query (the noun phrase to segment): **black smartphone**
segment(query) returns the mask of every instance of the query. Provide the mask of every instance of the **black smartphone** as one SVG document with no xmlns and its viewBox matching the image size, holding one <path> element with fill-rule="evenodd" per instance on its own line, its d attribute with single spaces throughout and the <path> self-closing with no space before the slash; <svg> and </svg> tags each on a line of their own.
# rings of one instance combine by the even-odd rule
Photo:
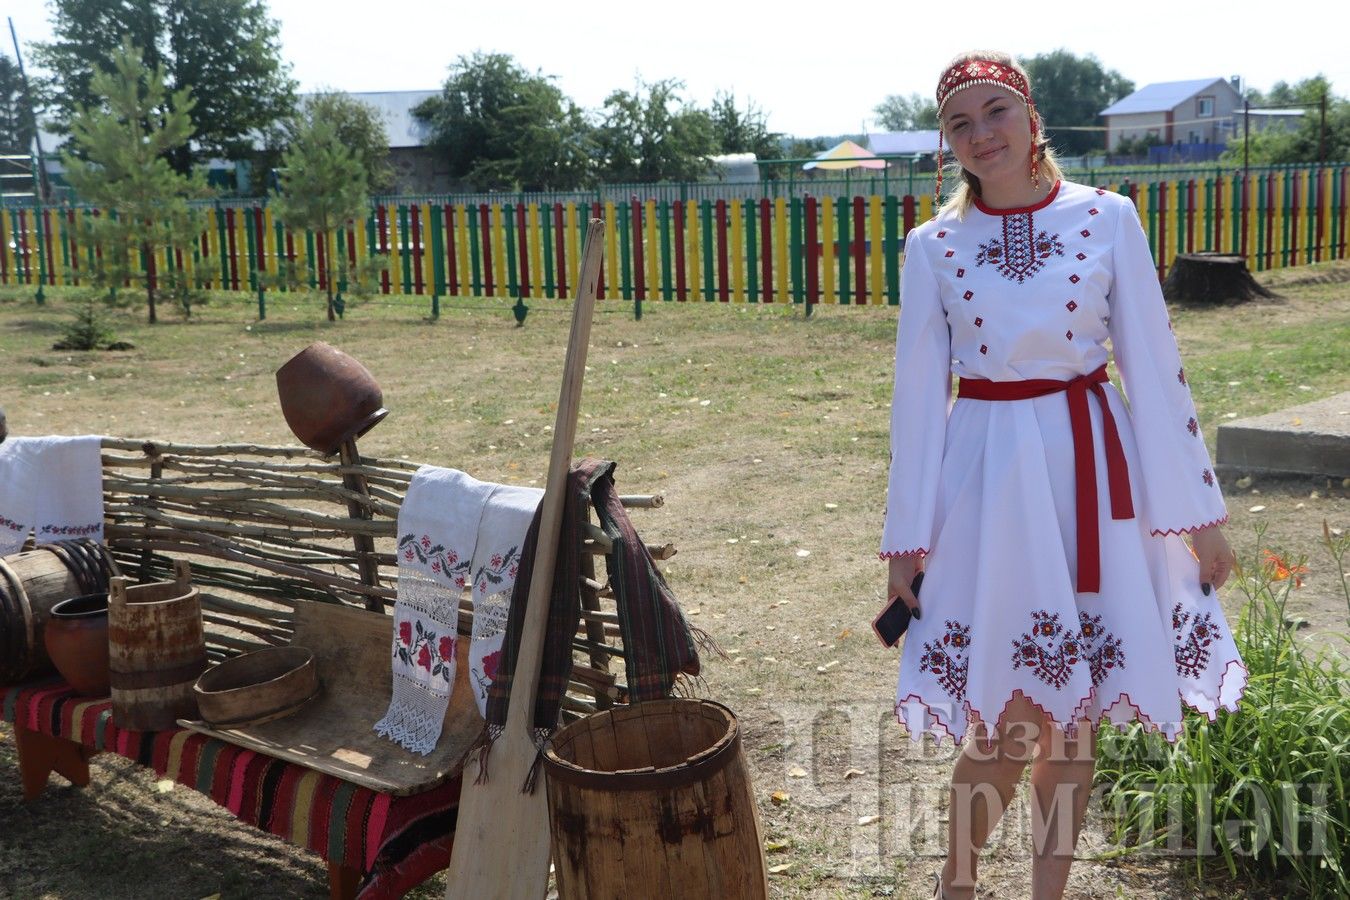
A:
<svg viewBox="0 0 1350 900">
<path fill-rule="evenodd" d="M 886 647 L 894 647 L 908 628 L 913 613 L 903 599 L 897 596 L 891 602 L 876 618 L 872 624 L 877 636 Z M 911 589 L 917 600 L 925 572 L 919 571 L 911 584 Z"/>
</svg>

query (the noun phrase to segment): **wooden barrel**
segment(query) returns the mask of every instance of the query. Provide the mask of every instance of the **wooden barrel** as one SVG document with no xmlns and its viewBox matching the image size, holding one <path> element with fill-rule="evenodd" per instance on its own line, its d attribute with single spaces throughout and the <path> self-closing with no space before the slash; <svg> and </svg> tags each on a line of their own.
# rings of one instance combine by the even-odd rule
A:
<svg viewBox="0 0 1350 900">
<path fill-rule="evenodd" d="M 760 824 L 736 720 L 727 707 L 705 700 L 669 699 L 622 707 L 583 718 L 560 730 L 545 756 L 554 864 L 560 900 L 603 900 L 638 897 L 767 898 L 768 887 Z"/>
<path fill-rule="evenodd" d="M 176 580 L 132 586 L 123 578 L 112 579 L 109 602 L 109 661 L 113 720 L 119 727 L 140 731 L 164 730 L 175 727 L 178 718 L 196 718 L 198 711 L 193 685 L 208 665 L 198 590 L 191 587 L 188 566 L 184 561 L 175 562 Z"/>
<path fill-rule="evenodd" d="M 50 545 L 0 558 L 0 684 L 20 683 L 42 674 L 55 672 L 44 646 L 43 631 L 52 607 L 63 600 L 107 590 L 111 559 L 92 541 L 73 541 Z"/>
</svg>

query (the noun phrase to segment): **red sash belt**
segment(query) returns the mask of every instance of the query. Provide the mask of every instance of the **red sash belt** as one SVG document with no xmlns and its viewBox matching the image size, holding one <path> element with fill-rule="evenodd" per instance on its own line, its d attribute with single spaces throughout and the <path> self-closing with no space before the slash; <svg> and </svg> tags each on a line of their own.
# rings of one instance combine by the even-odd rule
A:
<svg viewBox="0 0 1350 900">
<path fill-rule="evenodd" d="M 1092 373 L 1066 381 L 1039 379 L 1006 382 L 961 378 L 959 382 L 958 398 L 995 401 L 1029 399 L 1063 391 L 1067 396 L 1074 449 L 1077 515 L 1078 592 L 1100 592 L 1100 543 L 1097 514 L 1098 500 L 1095 466 L 1095 453 L 1087 396 L 1089 391 L 1096 395 L 1101 410 L 1106 446 L 1106 459 L 1113 520 L 1134 518 L 1131 496 L 1128 467 L 1114 419 L 1101 384 L 1108 381 L 1105 363 Z"/>
</svg>

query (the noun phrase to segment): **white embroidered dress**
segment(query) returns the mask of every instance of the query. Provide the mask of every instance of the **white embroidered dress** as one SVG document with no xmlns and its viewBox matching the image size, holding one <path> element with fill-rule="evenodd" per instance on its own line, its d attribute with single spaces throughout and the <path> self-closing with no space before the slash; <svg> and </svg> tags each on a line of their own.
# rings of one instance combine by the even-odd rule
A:
<svg viewBox="0 0 1350 900">
<path fill-rule="evenodd" d="M 971 720 L 994 722 L 1020 692 L 1062 726 L 1082 718 L 1138 719 L 1174 738 L 1179 730 L 1182 700 L 1212 717 L 1220 706 L 1234 709 L 1247 677 L 1214 592 L 1201 593 L 1198 566 L 1180 534 L 1226 520 L 1225 506 L 1205 448 L 1142 226 L 1129 198 L 1066 182 L 1036 206 L 1017 210 L 971 209 L 962 220 L 949 212 L 911 231 L 906 243 L 891 433 L 892 456 L 881 556 L 923 553 L 926 573 L 919 599 L 924 618 L 910 623 L 901 662 L 895 712 L 916 739 L 926 731 L 963 740 Z M 1074 444 L 1065 392 L 1021 400 L 956 399 L 949 407 L 951 376 L 1002 381 L 1076 379 L 1107 363 L 1109 339 L 1128 399 L 1104 384 L 1128 466 L 1135 518 L 1112 518 L 1099 400 L 1088 395 L 1096 468 L 1100 591 L 1079 592 Z"/>
</svg>

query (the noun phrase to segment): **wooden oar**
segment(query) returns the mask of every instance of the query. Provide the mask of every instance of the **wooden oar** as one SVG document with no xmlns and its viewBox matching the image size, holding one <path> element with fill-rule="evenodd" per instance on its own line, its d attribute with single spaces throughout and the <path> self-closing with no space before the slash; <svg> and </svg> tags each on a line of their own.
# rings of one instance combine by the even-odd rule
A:
<svg viewBox="0 0 1350 900">
<path fill-rule="evenodd" d="M 550 836 L 546 789 L 542 768 L 532 793 L 521 791 L 537 757 L 532 725 L 561 522 L 603 250 L 604 222 L 594 218 L 589 225 L 584 247 L 542 510 L 531 584 L 504 732 L 498 737 L 481 763 L 477 753 L 471 753 L 464 767 L 459 810 L 447 880 L 447 898 L 522 900 L 542 897 L 547 887 L 550 853 Z M 490 774 L 485 783 L 477 784 L 481 764 Z"/>
</svg>

